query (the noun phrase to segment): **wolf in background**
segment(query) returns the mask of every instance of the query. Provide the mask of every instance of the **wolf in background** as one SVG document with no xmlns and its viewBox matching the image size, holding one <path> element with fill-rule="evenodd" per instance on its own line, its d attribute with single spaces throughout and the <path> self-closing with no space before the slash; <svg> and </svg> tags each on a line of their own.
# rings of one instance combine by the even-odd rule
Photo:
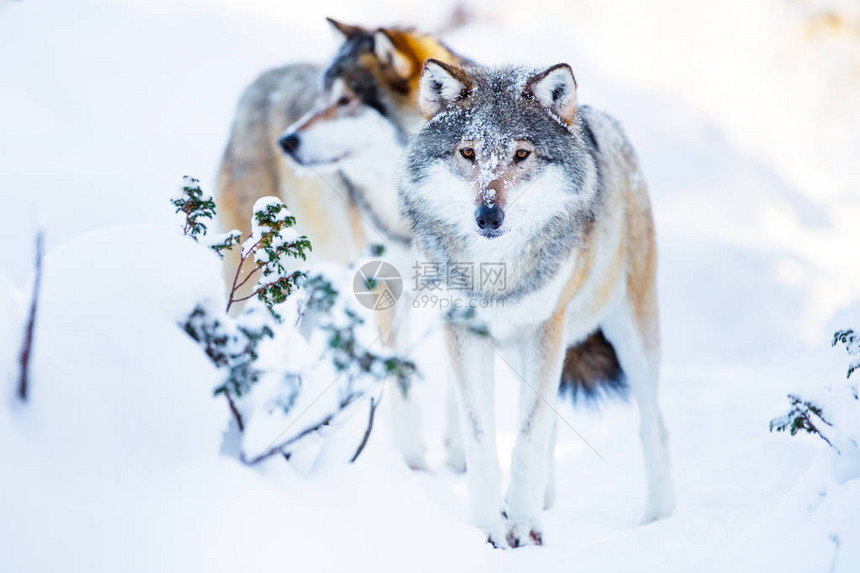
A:
<svg viewBox="0 0 860 573">
<path fill-rule="evenodd" d="M 542 543 L 541 513 L 552 496 L 554 484 L 552 463 L 557 419 L 555 404 L 560 387 L 594 389 L 602 385 L 629 384 L 638 404 L 648 490 L 644 522 L 667 516 L 674 507 L 667 437 L 657 402 L 660 345 L 656 288 L 656 250 L 649 196 L 632 147 L 614 118 L 576 102 L 576 83 L 570 67 L 562 63 L 541 71 L 518 68 L 489 69 L 457 66 L 428 59 L 420 84 L 420 107 L 428 121 L 410 143 L 400 185 L 402 211 L 411 224 L 417 246 L 427 260 L 440 262 L 505 263 L 507 283 L 501 289 L 478 285 L 473 297 L 505 301 L 503 305 L 476 309 L 471 324 L 451 322 L 446 327 L 448 349 L 454 368 L 465 440 L 469 495 L 473 521 L 496 547 Z M 497 347 L 513 353 L 522 380 L 518 431 L 512 459 L 509 490 L 503 507 L 501 475 L 496 447 L 494 417 L 494 361 Z"/>
<path fill-rule="evenodd" d="M 418 107 L 419 82 L 425 59 L 432 58 L 459 64 L 467 62 L 431 35 L 403 28 L 368 29 L 327 20 L 341 40 L 341 46 L 328 66 L 290 65 L 265 72 L 243 93 L 219 169 L 217 198 L 224 230 L 238 229 L 247 235 L 252 206 L 259 197 L 270 195 L 281 197 L 297 217 L 297 231 L 310 237 L 313 247 L 312 260 L 349 264 L 357 260 L 370 242 L 384 245 L 386 257 L 402 270 L 411 268 L 411 232 L 399 212 L 397 201 L 396 168 L 408 138 L 424 122 Z M 395 438 L 409 466 L 425 468 L 419 405 L 400 392 L 394 392 Z M 408 305 L 396 305 L 391 310 L 377 312 L 386 345 L 395 348 L 404 346 Z M 461 468 L 464 464 L 459 428 L 448 424 L 449 466 Z M 226 266 L 226 276 L 233 278 L 239 253 L 231 253 Z M 406 307 L 395 323 L 396 308 Z"/>
</svg>

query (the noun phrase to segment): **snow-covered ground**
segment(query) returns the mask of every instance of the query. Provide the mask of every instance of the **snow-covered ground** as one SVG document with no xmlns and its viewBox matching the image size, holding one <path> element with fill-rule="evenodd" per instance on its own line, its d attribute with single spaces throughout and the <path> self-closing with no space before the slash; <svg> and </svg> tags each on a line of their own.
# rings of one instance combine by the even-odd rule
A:
<svg viewBox="0 0 860 573">
<path fill-rule="evenodd" d="M 438 570 L 765 571 L 860 571 L 860 480 L 837 483 L 828 474 L 823 442 L 768 433 L 768 421 L 787 410 L 786 393 L 834 384 L 844 377 L 844 355 L 828 346 L 834 329 L 860 326 L 860 167 L 860 16 L 851 2 L 728 1 L 712 7 L 684 2 L 469 2 L 479 19 L 445 38 L 453 48 L 482 62 L 572 63 L 580 88 L 579 101 L 606 109 L 621 119 L 641 155 L 657 218 L 664 355 L 661 401 L 670 434 L 679 509 L 670 519 L 640 527 L 644 482 L 635 407 L 620 402 L 595 409 L 561 406 L 560 413 L 608 463 L 604 463 L 570 427 L 559 424 L 557 505 L 546 515 L 545 547 L 493 552 L 466 522 L 465 479 L 443 468 L 441 390 L 426 380 L 432 470 L 412 473 L 399 461 L 388 424 L 377 423 L 367 450 L 356 464 L 321 463 L 315 471 L 280 462 L 255 471 L 218 452 L 230 412 L 210 395 L 219 375 L 175 324 L 199 297 L 218 297 L 218 262 L 175 234 L 169 199 L 180 176 L 193 174 L 210 190 L 238 94 L 261 69 L 288 61 L 325 61 L 335 46 L 322 16 L 371 24 L 401 22 L 435 30 L 447 20 L 450 5 L 388 1 L 313 3 L 214 0 L 26 1 L 0 4 L 0 262 L 0 486 L 0 572 L 36 571 Z M 16 355 L 31 280 L 32 236 L 44 227 L 48 244 L 30 403 L 24 408 L 12 402 Z M 511 450 L 516 377 L 504 376 L 498 394 L 501 452 Z M 423 348 L 425 361 L 441 349 Z"/>
</svg>

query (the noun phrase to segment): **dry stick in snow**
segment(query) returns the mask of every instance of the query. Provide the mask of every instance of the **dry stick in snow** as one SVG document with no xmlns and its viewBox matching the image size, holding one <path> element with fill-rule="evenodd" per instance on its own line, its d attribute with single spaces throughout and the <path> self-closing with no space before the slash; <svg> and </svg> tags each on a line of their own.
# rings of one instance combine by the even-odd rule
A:
<svg viewBox="0 0 860 573">
<path fill-rule="evenodd" d="M 228 391 L 225 391 L 224 394 L 227 400 L 231 411 L 237 423 L 238 427 L 240 431 L 244 431 L 244 426 L 242 418 L 240 413 L 237 408 L 233 399 L 230 395 Z"/>
<path fill-rule="evenodd" d="M 350 463 L 354 463 L 365 448 L 368 442 L 373 426 L 375 411 L 379 403 L 372 396 L 370 399 L 370 408 L 368 424 L 362 440 L 350 461 Z"/>
<path fill-rule="evenodd" d="M 329 426 L 336 416 L 362 395 L 359 393 L 352 393 L 340 403 L 337 410 L 329 414 L 316 424 L 305 429 L 293 436 L 276 445 L 270 447 L 262 453 L 250 459 L 246 459 L 242 453 L 241 461 L 247 465 L 255 465 L 275 455 L 282 454 L 289 454 L 284 449 L 310 434 L 321 431 L 324 427 Z M 307 409 L 298 415 L 300 416 L 305 413 Z"/>
<path fill-rule="evenodd" d="M 19 398 L 23 401 L 27 401 L 29 385 L 29 366 L 33 343 L 33 338 L 38 301 L 42 270 L 42 262 L 44 238 L 44 234 L 41 230 L 37 233 L 36 240 L 36 253 L 34 282 L 28 319 L 24 336 L 20 357 L 20 363 L 21 367 L 18 391 Z"/>
</svg>

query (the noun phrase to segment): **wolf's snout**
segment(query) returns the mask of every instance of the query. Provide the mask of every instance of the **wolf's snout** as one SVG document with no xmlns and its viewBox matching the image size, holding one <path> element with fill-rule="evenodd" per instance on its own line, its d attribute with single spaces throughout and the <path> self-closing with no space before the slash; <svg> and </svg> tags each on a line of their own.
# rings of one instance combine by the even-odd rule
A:
<svg viewBox="0 0 860 573">
<path fill-rule="evenodd" d="M 283 135 L 279 140 L 279 144 L 283 151 L 291 155 L 293 155 L 297 150 L 299 146 L 300 142 L 299 136 L 294 132 Z"/>
<path fill-rule="evenodd" d="M 482 203 L 475 213 L 475 220 L 480 230 L 484 232 L 492 232 L 498 230 L 502 225 L 504 218 L 504 211 L 496 205 L 490 206 Z"/>
</svg>

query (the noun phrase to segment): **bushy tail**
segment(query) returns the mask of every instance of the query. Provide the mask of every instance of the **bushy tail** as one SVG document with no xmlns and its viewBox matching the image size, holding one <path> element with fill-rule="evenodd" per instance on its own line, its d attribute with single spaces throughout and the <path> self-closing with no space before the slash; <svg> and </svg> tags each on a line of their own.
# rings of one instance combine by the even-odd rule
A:
<svg viewBox="0 0 860 573">
<path fill-rule="evenodd" d="M 604 335 L 600 328 L 576 345 L 567 348 L 559 389 L 560 396 L 569 395 L 574 402 L 582 398 L 588 401 L 595 401 L 602 397 L 619 397 L 626 398 L 628 390 L 626 379 L 614 348 Z"/>
</svg>

